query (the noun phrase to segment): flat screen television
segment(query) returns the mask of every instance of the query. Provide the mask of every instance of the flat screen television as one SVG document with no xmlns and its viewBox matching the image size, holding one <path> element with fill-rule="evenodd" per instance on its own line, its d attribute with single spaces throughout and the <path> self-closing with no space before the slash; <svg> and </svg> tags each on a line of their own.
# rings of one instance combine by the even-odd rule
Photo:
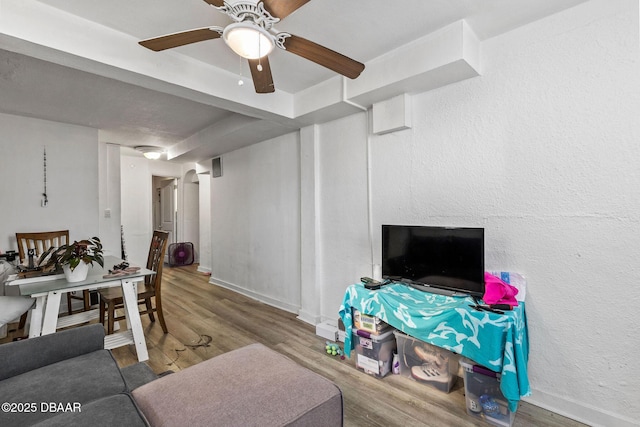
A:
<svg viewBox="0 0 640 427">
<path fill-rule="evenodd" d="M 424 290 L 452 295 L 466 294 L 477 297 L 482 297 L 484 293 L 484 228 L 387 225 L 382 225 L 382 278 L 402 281 Z"/>
</svg>

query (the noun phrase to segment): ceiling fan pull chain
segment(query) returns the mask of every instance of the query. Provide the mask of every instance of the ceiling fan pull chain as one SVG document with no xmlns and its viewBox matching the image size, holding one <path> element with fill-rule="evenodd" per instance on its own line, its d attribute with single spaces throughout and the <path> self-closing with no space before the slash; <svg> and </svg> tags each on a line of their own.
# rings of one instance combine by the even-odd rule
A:
<svg viewBox="0 0 640 427">
<path fill-rule="evenodd" d="M 242 76 L 242 57 L 238 56 L 239 60 L 239 77 L 238 86 L 242 86 L 244 83 Z"/>
<path fill-rule="evenodd" d="M 257 34 L 258 38 L 258 51 L 260 55 L 262 53 L 261 48 L 261 39 L 260 34 Z M 263 68 L 261 64 L 261 57 L 263 56 L 259 56 L 258 58 L 258 62 L 257 69 L 260 73 L 263 69 Z"/>
</svg>

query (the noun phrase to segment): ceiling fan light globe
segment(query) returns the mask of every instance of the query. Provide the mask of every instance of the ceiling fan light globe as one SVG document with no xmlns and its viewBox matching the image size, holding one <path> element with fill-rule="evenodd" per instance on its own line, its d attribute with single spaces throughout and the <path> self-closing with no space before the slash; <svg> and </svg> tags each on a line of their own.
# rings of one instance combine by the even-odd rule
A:
<svg viewBox="0 0 640 427">
<path fill-rule="evenodd" d="M 223 33 L 223 38 L 225 42 L 235 53 L 244 58 L 249 59 L 257 59 L 265 56 L 272 52 L 275 46 L 272 35 L 259 26 L 250 22 L 239 22 L 227 26 Z"/>
<path fill-rule="evenodd" d="M 150 160 L 158 160 L 161 156 L 164 150 L 158 147 L 150 146 L 137 146 L 133 148 L 140 152 L 144 155 L 144 157 Z"/>
<path fill-rule="evenodd" d="M 156 160 L 160 158 L 161 154 L 160 152 L 147 152 L 143 154 L 145 158 L 152 160 Z"/>
</svg>

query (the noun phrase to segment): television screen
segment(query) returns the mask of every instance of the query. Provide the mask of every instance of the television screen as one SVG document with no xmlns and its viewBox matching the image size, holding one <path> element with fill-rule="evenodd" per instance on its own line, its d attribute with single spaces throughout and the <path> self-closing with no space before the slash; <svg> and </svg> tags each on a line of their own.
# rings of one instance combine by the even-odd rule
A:
<svg viewBox="0 0 640 427">
<path fill-rule="evenodd" d="M 382 274 L 384 278 L 399 280 L 414 284 L 423 285 L 456 293 L 482 297 L 484 293 L 484 228 L 474 228 L 388 225 L 382 225 Z"/>
</svg>

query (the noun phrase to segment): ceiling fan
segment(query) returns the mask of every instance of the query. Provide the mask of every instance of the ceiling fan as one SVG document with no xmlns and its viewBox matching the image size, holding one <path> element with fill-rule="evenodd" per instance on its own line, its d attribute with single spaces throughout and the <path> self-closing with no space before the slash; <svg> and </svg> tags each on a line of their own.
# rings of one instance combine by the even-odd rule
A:
<svg viewBox="0 0 640 427">
<path fill-rule="evenodd" d="M 289 33 L 276 31 L 272 26 L 311 0 L 203 0 L 207 3 L 229 16 L 234 21 L 224 28 L 215 26 L 194 29 L 140 41 L 139 44 L 151 50 L 158 51 L 207 40 L 222 38 L 233 51 L 248 60 L 256 93 L 270 93 L 275 91 L 268 55 L 276 47 L 300 56 L 352 79 L 357 78 L 364 69 L 363 64 L 325 47 Z"/>
</svg>

